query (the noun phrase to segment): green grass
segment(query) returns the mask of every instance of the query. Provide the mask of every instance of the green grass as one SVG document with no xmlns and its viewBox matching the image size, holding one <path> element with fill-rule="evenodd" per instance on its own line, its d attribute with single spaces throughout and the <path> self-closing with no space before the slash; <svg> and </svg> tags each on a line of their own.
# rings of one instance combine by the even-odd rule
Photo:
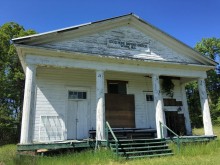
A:
<svg viewBox="0 0 220 165">
<path fill-rule="evenodd" d="M 22 156 L 20 157 L 16 156 L 16 145 L 7 145 L 0 147 L 0 165 L 31 165 L 85 165 L 90 164 L 97 165 L 95 164 L 102 165 L 129 165 L 142 164 L 155 165 L 153 164 L 162 165 L 196 165 L 194 164 L 203 165 L 214 165 L 219 164 L 220 160 L 220 139 L 219 141 L 220 133 L 220 127 L 215 126 L 214 129 L 215 134 L 218 136 L 218 140 L 209 143 L 199 144 L 181 145 L 181 149 L 180 153 L 178 153 L 175 145 L 173 144 L 170 146 L 173 150 L 175 154 L 174 156 L 154 158 L 149 159 L 147 158 L 143 159 L 131 160 L 125 160 L 121 158 L 117 159 L 117 158 L 111 151 L 104 149 L 99 150 L 95 151 L 90 150 L 77 153 L 67 153 L 62 155 L 54 156 L 49 157 L 49 156 L 42 157 L 34 156 L 36 157 L 30 156 Z M 197 135 L 203 135 L 203 129 L 194 129 L 193 133 Z"/>
</svg>

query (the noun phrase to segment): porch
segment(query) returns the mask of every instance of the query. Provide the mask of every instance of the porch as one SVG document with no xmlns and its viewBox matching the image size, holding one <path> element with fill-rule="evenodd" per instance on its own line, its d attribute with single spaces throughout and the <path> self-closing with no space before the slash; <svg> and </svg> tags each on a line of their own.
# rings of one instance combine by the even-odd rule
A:
<svg viewBox="0 0 220 165">
<path fill-rule="evenodd" d="M 156 130 L 156 137 L 161 138 L 160 134 L 159 121 L 165 123 L 180 135 L 191 135 L 191 128 L 189 115 L 185 91 L 185 83 L 195 79 L 196 78 L 182 77 L 172 79 L 175 84 L 174 98 L 169 98 L 161 92 L 161 86 L 162 76 L 132 73 L 108 71 L 97 71 L 85 69 L 65 68 L 67 69 L 47 67 L 39 67 L 34 71 L 33 76 L 38 73 L 36 80 L 37 88 L 35 97 L 32 95 L 26 99 L 31 103 L 29 108 L 35 109 L 35 116 L 26 115 L 24 121 L 33 122 L 33 126 L 28 126 L 29 128 L 21 136 L 21 144 L 26 144 L 30 143 L 54 141 L 62 141 L 76 139 L 85 139 L 89 137 L 88 130 L 98 130 L 99 134 L 96 134 L 96 138 L 99 142 L 105 140 L 104 122 L 108 121 L 115 130 L 121 132 L 116 129 L 127 129 L 127 133 L 122 133 L 127 137 L 131 136 L 132 131 L 141 134 L 147 129 L 152 129 Z M 203 111 L 203 116 L 205 131 L 205 135 L 213 135 L 209 113 L 207 105 L 207 99 L 205 89 L 204 79 L 199 79 L 200 91 L 202 95 L 201 100 Z M 22 142 L 22 137 L 29 141 L 27 142 Z M 172 126 L 178 126 L 178 128 L 172 128 Z M 33 134 L 29 130 L 33 129 Z M 58 134 L 59 137 L 53 136 Z"/>
<path fill-rule="evenodd" d="M 102 147 L 109 147 L 116 155 L 124 157 L 128 159 L 148 157 L 169 156 L 174 154 L 169 147 L 168 143 L 173 142 L 177 144 L 178 150 L 181 149 L 181 145 L 187 143 L 206 143 L 216 139 L 216 136 L 175 136 L 171 138 L 162 138 L 160 139 L 151 137 L 145 138 L 147 137 L 141 139 L 139 138 L 128 137 L 125 139 L 118 136 L 122 133 L 129 133 L 132 131 L 133 135 L 139 131 L 143 132 L 143 130 L 133 129 L 113 130 L 106 121 L 106 136 L 107 140 L 103 141 L 96 141 L 95 139 L 73 140 L 64 141 L 48 143 L 21 144 L 17 145 L 18 154 L 28 154 L 35 155 L 40 154 L 43 156 L 44 154 L 53 153 L 59 151 L 66 151 L 64 150 L 73 151 L 80 151 L 84 149 L 95 149 L 97 146 Z M 153 133 L 155 130 L 148 130 L 148 133 Z M 95 132 L 89 132 L 93 134 Z"/>
</svg>

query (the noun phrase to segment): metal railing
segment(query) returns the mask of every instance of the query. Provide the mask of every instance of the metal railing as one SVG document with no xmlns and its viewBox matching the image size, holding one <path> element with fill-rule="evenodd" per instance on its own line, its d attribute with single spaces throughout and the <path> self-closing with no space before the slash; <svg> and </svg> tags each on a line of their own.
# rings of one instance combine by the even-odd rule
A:
<svg viewBox="0 0 220 165">
<path fill-rule="evenodd" d="M 105 126 L 106 130 L 105 128 L 106 134 L 107 145 L 109 148 L 109 140 L 108 136 L 109 130 L 111 134 L 114 139 L 116 147 L 116 154 L 118 157 L 118 150 L 119 142 L 112 129 L 109 123 L 108 122 L 107 120 L 106 123 L 106 128 Z"/>
<path fill-rule="evenodd" d="M 164 136 L 163 128 L 165 128 L 169 131 L 174 135 L 177 137 L 177 149 L 179 153 L 180 151 L 180 136 L 173 131 L 167 126 L 164 124 L 160 122 L 159 121 L 160 125 L 160 129 L 161 139 L 162 139 L 166 138 Z"/>
</svg>

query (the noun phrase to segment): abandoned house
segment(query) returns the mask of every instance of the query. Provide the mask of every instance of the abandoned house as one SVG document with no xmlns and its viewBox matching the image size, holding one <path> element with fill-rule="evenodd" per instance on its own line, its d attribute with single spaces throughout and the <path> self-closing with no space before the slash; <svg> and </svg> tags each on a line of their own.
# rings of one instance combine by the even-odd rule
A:
<svg viewBox="0 0 220 165">
<path fill-rule="evenodd" d="M 190 47 L 141 19 L 137 16 L 133 14 L 125 15 L 103 20 L 34 35 L 13 39 L 20 60 L 26 76 L 20 145 L 40 143 L 46 143 L 59 142 L 71 140 L 80 140 L 92 138 L 98 141 L 106 141 L 105 126 L 107 120 L 113 130 L 129 130 L 135 132 L 142 131 L 142 133 L 149 132 L 153 133 L 154 138 L 161 138 L 160 123 L 166 125 L 172 130 L 180 135 L 192 135 L 191 123 L 189 115 L 185 88 L 185 84 L 191 81 L 198 81 L 204 128 L 204 135 L 213 136 L 213 131 L 205 84 L 206 71 L 215 68 L 216 63 L 210 59 L 203 56 Z M 169 134 L 165 129 L 164 136 L 169 136 Z M 168 87 L 168 91 L 164 90 Z"/>
</svg>

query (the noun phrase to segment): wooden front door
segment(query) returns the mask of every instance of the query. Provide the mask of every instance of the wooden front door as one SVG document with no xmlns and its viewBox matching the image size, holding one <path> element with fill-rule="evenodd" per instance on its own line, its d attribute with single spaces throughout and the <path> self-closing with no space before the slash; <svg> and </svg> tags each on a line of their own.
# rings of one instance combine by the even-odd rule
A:
<svg viewBox="0 0 220 165">
<path fill-rule="evenodd" d="M 176 111 L 167 111 L 165 112 L 166 120 L 166 125 L 172 130 L 179 135 L 185 135 L 185 123 L 184 114 L 178 114 L 178 112 Z M 173 136 L 173 134 L 171 134 L 168 130 L 168 136 Z"/>
<path fill-rule="evenodd" d="M 108 121 L 112 128 L 135 128 L 135 106 L 134 95 L 114 94 L 106 94 L 105 97 L 105 103 L 106 117 L 106 121 Z"/>
</svg>

